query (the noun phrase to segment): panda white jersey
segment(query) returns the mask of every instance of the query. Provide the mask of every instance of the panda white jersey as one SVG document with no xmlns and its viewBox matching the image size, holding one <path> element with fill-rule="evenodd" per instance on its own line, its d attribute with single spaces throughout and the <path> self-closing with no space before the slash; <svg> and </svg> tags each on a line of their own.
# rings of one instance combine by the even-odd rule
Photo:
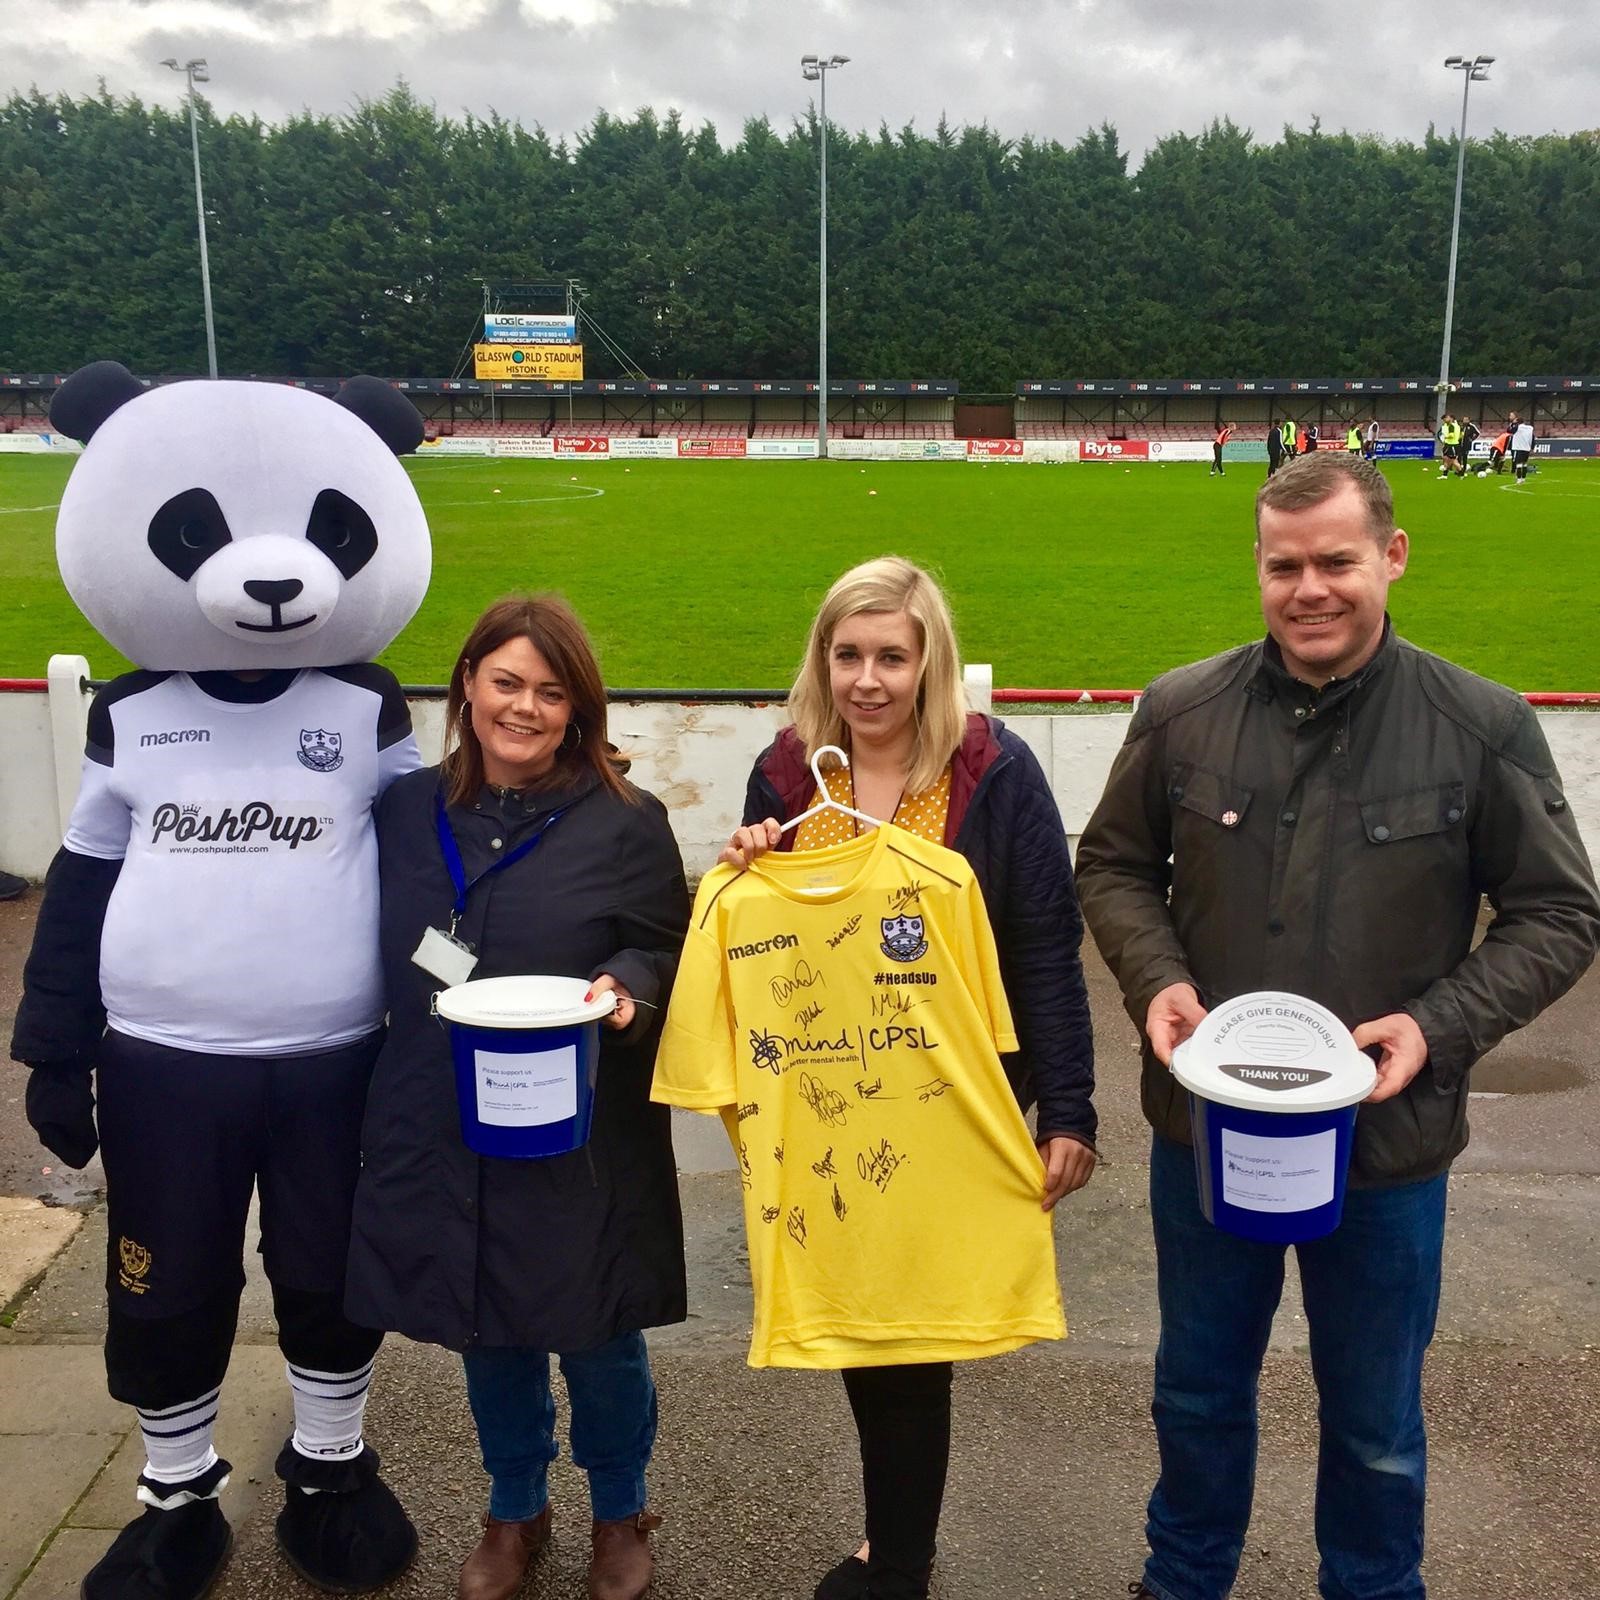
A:
<svg viewBox="0 0 1600 1600">
<path fill-rule="evenodd" d="M 109 1026 L 133 1037 L 176 1048 L 227 1055 L 291 1054 L 323 1050 L 360 1037 L 380 1025 L 384 1011 L 378 944 L 378 867 L 372 805 L 390 781 L 421 765 L 404 700 L 392 675 L 375 665 L 276 673 L 254 686 L 223 674 L 131 673 L 104 688 L 91 709 L 84 777 L 64 844 L 70 852 L 123 863 L 106 914 L 101 941 L 100 988 Z"/>
</svg>

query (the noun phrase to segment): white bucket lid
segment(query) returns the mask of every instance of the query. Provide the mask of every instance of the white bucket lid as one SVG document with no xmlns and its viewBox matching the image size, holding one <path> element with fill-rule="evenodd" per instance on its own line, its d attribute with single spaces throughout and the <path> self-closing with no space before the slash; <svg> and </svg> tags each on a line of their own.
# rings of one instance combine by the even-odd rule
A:
<svg viewBox="0 0 1600 1600">
<path fill-rule="evenodd" d="M 514 975 L 468 981 L 440 992 L 435 999 L 438 1013 L 453 1022 L 488 1029 L 525 1030 L 574 1026 L 598 1020 L 610 1014 L 617 1004 L 614 992 L 607 990 L 585 1004 L 584 997 L 591 985 L 586 979 L 544 975 Z"/>
<path fill-rule="evenodd" d="M 1210 1011 L 1195 1033 L 1173 1051 L 1172 1072 L 1183 1086 L 1208 1101 L 1251 1111 L 1298 1113 L 1330 1111 L 1364 1100 L 1377 1081 L 1373 1060 L 1357 1048 L 1349 1030 L 1325 1008 L 1300 996 L 1275 990 L 1244 994 Z"/>
</svg>

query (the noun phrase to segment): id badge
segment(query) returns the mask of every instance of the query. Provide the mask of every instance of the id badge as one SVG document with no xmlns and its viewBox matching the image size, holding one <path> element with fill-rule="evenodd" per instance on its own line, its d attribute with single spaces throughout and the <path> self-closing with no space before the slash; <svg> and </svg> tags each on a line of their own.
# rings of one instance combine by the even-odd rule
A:
<svg viewBox="0 0 1600 1600">
<path fill-rule="evenodd" d="M 454 936 L 430 925 L 425 931 L 411 958 L 416 965 L 450 987 L 468 981 L 478 962 L 478 957 L 470 948 Z"/>
</svg>

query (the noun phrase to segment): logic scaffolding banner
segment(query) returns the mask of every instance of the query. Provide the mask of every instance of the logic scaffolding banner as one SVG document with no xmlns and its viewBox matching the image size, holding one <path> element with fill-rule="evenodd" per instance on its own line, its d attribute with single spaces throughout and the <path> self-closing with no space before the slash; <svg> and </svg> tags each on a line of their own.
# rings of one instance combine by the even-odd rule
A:
<svg viewBox="0 0 1600 1600">
<path fill-rule="evenodd" d="M 548 345 L 480 343 L 474 346 L 474 376 L 481 380 L 554 380 L 577 381 L 583 378 L 583 346 L 579 344 Z"/>
<path fill-rule="evenodd" d="M 577 342 L 576 317 L 571 315 L 552 315 L 487 312 L 484 317 L 485 338 L 486 342 L 531 345 L 572 344 Z"/>
</svg>

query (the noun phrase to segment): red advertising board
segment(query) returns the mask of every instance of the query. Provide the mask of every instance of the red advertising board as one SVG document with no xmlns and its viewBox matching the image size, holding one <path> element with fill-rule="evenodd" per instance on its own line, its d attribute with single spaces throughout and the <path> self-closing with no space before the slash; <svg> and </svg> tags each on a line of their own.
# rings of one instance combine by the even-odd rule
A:
<svg viewBox="0 0 1600 1600">
<path fill-rule="evenodd" d="M 967 440 L 968 457 L 1021 457 L 1024 453 L 1022 441 L 1017 439 L 974 438 Z"/>
<path fill-rule="evenodd" d="M 1080 442 L 1080 460 L 1085 462 L 1094 461 L 1144 460 L 1149 458 L 1149 442 L 1145 440 L 1088 440 Z"/>
<path fill-rule="evenodd" d="M 609 438 L 605 436 L 565 436 L 557 435 L 554 439 L 554 452 L 556 456 L 581 455 L 603 455 L 609 453 Z"/>
<path fill-rule="evenodd" d="M 680 458 L 702 457 L 744 457 L 746 453 L 746 440 L 742 437 L 715 437 L 700 439 L 679 438 L 678 443 L 678 453 Z"/>
</svg>

